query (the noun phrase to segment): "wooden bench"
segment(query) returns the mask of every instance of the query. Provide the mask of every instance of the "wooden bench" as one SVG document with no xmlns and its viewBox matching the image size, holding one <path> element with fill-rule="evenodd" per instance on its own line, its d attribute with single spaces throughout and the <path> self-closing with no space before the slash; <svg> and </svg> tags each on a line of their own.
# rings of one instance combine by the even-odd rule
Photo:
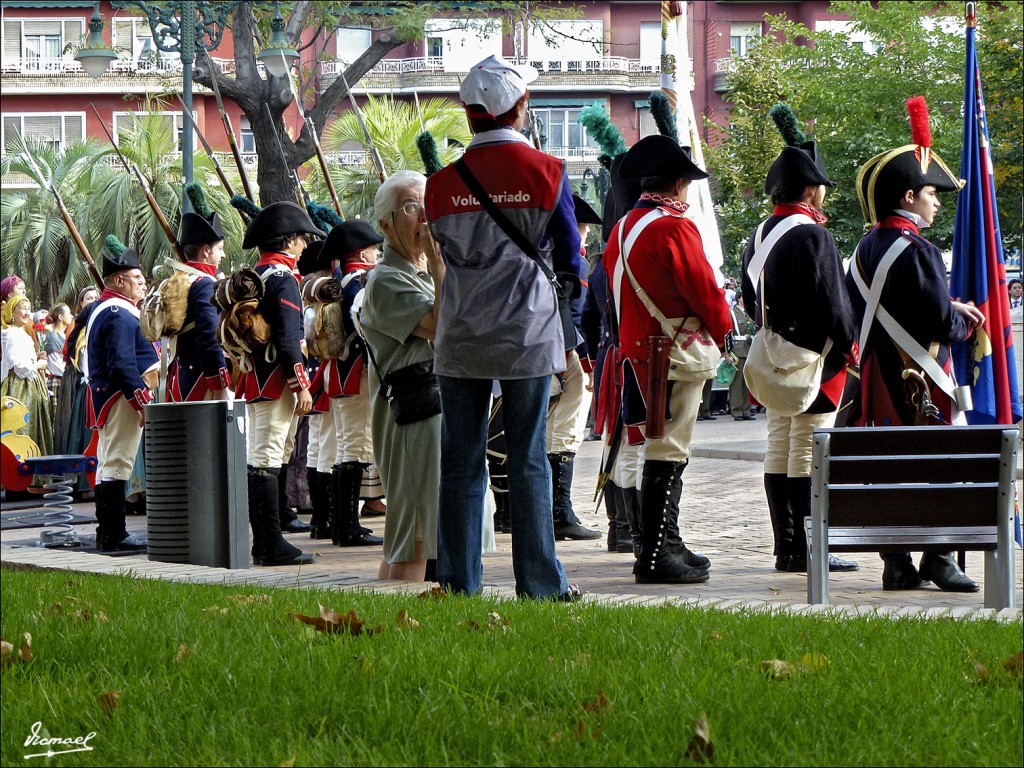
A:
<svg viewBox="0 0 1024 768">
<path fill-rule="evenodd" d="M 806 519 L 808 550 L 808 603 L 829 603 L 828 552 L 985 551 L 984 606 L 997 609 L 1015 607 L 1013 516 L 1014 486 L 1019 435 L 1017 427 L 991 426 L 910 427 L 814 429 L 811 516 Z"/>
</svg>

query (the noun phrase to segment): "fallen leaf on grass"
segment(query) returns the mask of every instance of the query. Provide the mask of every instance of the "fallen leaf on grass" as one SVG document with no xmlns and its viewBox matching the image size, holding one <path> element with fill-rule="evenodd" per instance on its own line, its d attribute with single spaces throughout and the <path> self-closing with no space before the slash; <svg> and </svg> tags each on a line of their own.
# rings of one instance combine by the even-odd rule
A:
<svg viewBox="0 0 1024 768">
<path fill-rule="evenodd" d="M 295 613 L 288 614 L 289 618 L 311 625 L 318 631 L 328 633 L 358 635 L 362 634 L 371 635 L 383 630 L 382 625 L 375 628 L 364 629 L 366 622 L 359 619 L 355 611 L 351 610 L 345 615 L 319 604 L 319 617 L 313 617 Z"/>
<path fill-rule="evenodd" d="M 233 602 L 241 606 L 246 606 L 258 603 L 267 603 L 271 602 L 271 597 L 266 594 L 252 595 L 240 594 L 228 595 L 225 599 Z"/>
<path fill-rule="evenodd" d="M 772 594 L 773 595 L 778 595 L 781 593 L 781 589 L 775 587 L 769 586 L 768 589 Z"/>
<path fill-rule="evenodd" d="M 808 672 L 817 672 L 826 669 L 828 665 L 827 657 L 820 653 L 809 652 L 802 655 L 800 664 L 803 671 Z"/>
<path fill-rule="evenodd" d="M 1004 670 L 1014 676 L 1021 677 L 1022 673 L 1024 670 L 1024 650 L 1022 650 L 1005 660 L 1002 665 Z"/>
<path fill-rule="evenodd" d="M 579 739 L 584 738 L 596 739 L 601 734 L 601 729 L 597 728 L 589 732 L 584 722 L 580 720 L 577 725 L 575 733 L 575 738 Z"/>
<path fill-rule="evenodd" d="M 296 761 L 296 756 L 292 756 L 292 757 L 280 763 L 279 764 L 279 768 L 294 768 Z"/>
<path fill-rule="evenodd" d="M 604 693 L 603 689 L 599 689 L 599 693 L 593 702 L 586 702 L 582 704 L 582 708 L 587 712 L 596 713 L 607 709 L 611 704 Z"/>
<path fill-rule="evenodd" d="M 591 654 L 587 653 L 579 653 L 573 660 L 573 664 L 583 665 L 588 664 L 591 660 Z"/>
<path fill-rule="evenodd" d="M 710 638 L 713 640 L 719 640 L 723 639 L 723 633 L 716 631 L 712 631 L 710 634 Z"/>
<path fill-rule="evenodd" d="M 178 651 L 175 660 L 178 664 L 179 663 L 183 662 L 186 658 L 192 654 L 192 649 L 187 646 L 187 645 L 183 643 L 179 644 Z"/>
<path fill-rule="evenodd" d="M 418 628 L 420 624 L 418 621 L 410 617 L 408 611 L 402 608 L 397 617 L 396 622 L 400 627 L 414 629 Z"/>
<path fill-rule="evenodd" d="M 118 706 L 121 692 L 118 690 L 107 692 L 99 695 L 98 699 L 102 711 L 109 719 Z"/>
<path fill-rule="evenodd" d="M 773 659 L 760 662 L 759 668 L 771 679 L 784 679 L 789 677 L 792 671 L 789 663 L 780 659 Z"/>
<path fill-rule="evenodd" d="M 509 629 L 509 620 L 492 611 L 493 612 L 488 613 L 487 619 L 490 626 L 500 627 L 503 631 Z"/>
<path fill-rule="evenodd" d="M 973 663 L 976 676 L 981 683 L 986 683 L 989 681 L 990 675 L 986 666 L 976 660 Z"/>
<path fill-rule="evenodd" d="M 444 599 L 448 597 L 447 591 L 444 588 L 437 586 L 418 594 L 418 599 Z"/>
<path fill-rule="evenodd" d="M 2 659 L 2 664 L 5 665 L 18 661 L 23 663 L 27 663 L 31 661 L 33 657 L 31 646 L 32 639 L 31 634 L 27 632 L 23 634 L 23 641 L 16 652 L 13 644 L 0 638 L 0 659 Z"/>
<path fill-rule="evenodd" d="M 230 608 L 226 607 L 214 606 L 210 606 L 210 607 L 203 609 L 202 612 L 208 614 L 213 614 L 226 615 L 230 613 Z"/>
<path fill-rule="evenodd" d="M 695 762 L 711 762 L 714 758 L 714 745 L 711 740 L 710 735 L 710 728 L 705 712 L 700 717 L 694 724 L 695 733 L 688 745 L 687 750 L 687 754 L 690 759 Z"/>
</svg>

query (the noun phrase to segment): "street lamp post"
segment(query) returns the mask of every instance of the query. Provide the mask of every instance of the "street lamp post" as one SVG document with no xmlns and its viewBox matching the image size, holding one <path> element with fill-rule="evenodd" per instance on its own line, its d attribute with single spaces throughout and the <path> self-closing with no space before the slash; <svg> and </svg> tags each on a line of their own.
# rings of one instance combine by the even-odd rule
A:
<svg viewBox="0 0 1024 768">
<path fill-rule="evenodd" d="M 161 51 L 180 54 L 183 81 L 182 96 L 185 108 L 191 115 L 192 105 L 193 68 L 196 52 L 200 48 L 210 52 L 220 44 L 228 17 L 239 0 L 227 2 L 208 0 L 166 0 L 162 2 L 146 2 L 142 0 L 110 0 L 113 8 L 133 6 L 144 12 L 151 30 L 155 47 Z M 182 129 L 182 158 L 183 184 L 189 184 L 193 178 L 193 160 L 194 142 L 191 121 L 185 118 Z M 94 77 L 100 77 L 106 70 L 104 66 L 87 68 L 87 72 Z M 76 57 L 86 66 L 85 55 L 96 59 L 96 54 L 83 50 Z M 94 14 L 90 29 L 99 17 L 98 9 Z M 187 196 L 183 195 L 183 205 L 188 206 Z M 101 18 L 98 29 L 102 29 Z"/>
<path fill-rule="evenodd" d="M 588 175 L 594 185 L 597 202 L 601 205 L 603 205 L 610 189 L 610 175 L 607 169 L 601 166 L 596 173 L 591 168 L 587 168 L 582 172 L 581 189 L 581 195 L 587 197 L 588 185 L 587 181 Z"/>
</svg>

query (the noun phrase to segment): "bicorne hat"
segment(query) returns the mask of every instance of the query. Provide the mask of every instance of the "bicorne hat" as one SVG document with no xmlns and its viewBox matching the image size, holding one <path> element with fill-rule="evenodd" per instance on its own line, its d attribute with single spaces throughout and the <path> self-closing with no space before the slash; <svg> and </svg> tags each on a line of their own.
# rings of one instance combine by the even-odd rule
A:
<svg viewBox="0 0 1024 768">
<path fill-rule="evenodd" d="M 309 234 L 325 238 L 325 233 L 314 225 L 305 210 L 294 202 L 282 201 L 270 204 L 263 208 L 249 224 L 242 244 L 243 248 L 259 247 L 278 237 L 293 234 Z"/>
<path fill-rule="evenodd" d="M 786 144 L 768 171 L 764 187 L 765 194 L 771 196 L 784 186 L 801 187 L 825 185 L 834 188 L 837 184 L 828 178 L 822 159 L 818 153 L 816 142 L 808 139 L 798 127 L 795 116 L 789 106 L 783 103 L 778 103 L 768 112 Z"/>
<path fill-rule="evenodd" d="M 106 278 L 123 271 L 135 269 L 142 269 L 136 250 L 132 248 L 126 248 L 118 254 L 115 254 L 104 247 L 102 254 L 102 261 L 103 265 L 102 276 Z"/>
<path fill-rule="evenodd" d="M 367 222 L 363 220 L 349 220 L 336 225 L 329 233 L 324 246 L 321 260 L 326 259 L 327 265 L 332 260 L 336 259 L 342 261 L 350 254 L 371 246 L 378 245 L 384 241 L 384 237 Z"/>
<path fill-rule="evenodd" d="M 861 168 L 857 177 L 857 189 L 865 221 L 871 226 L 895 208 L 906 191 L 929 185 L 934 186 L 937 192 L 961 190 L 964 184 L 931 149 L 932 142 L 927 104 L 922 96 L 908 98 L 906 103 L 911 125 L 912 144 L 883 152 L 869 159 Z"/>
<path fill-rule="evenodd" d="M 597 225 L 602 224 L 602 219 L 590 204 L 578 194 L 573 193 L 574 212 L 575 218 L 578 224 L 584 224 Z"/>
<path fill-rule="evenodd" d="M 697 166 L 691 159 L 691 147 L 679 145 L 674 139 L 661 135 L 651 135 L 642 139 L 630 148 L 623 158 L 619 171 L 623 178 L 639 180 L 645 177 L 659 177 L 665 179 L 680 179 L 699 180 L 708 178 L 708 174 Z"/>
</svg>

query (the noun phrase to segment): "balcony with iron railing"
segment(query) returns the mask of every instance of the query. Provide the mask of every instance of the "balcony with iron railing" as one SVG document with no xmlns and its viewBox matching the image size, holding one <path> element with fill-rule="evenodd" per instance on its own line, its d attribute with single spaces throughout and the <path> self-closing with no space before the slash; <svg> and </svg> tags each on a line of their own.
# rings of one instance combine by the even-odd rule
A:
<svg viewBox="0 0 1024 768">
<path fill-rule="evenodd" d="M 583 59 L 555 59 L 547 57 L 541 59 L 524 58 L 512 59 L 513 63 L 535 67 L 540 75 L 531 90 L 567 90 L 643 91 L 658 87 L 660 72 L 659 66 L 621 57 L 598 57 Z M 359 81 L 359 90 L 374 93 L 432 90 L 457 92 L 467 70 L 460 68 L 446 68 L 442 57 L 417 57 L 402 59 L 383 59 Z M 326 90 L 348 64 L 340 61 L 325 61 L 320 63 L 320 86 Z"/>
</svg>

